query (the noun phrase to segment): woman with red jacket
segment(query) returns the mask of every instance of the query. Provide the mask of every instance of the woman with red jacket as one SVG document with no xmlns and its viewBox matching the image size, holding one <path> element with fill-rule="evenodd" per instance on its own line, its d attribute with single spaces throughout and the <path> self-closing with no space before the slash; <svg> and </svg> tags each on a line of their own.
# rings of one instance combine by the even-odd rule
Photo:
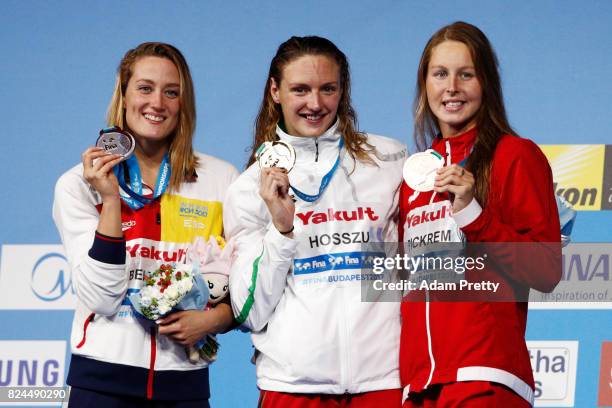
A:
<svg viewBox="0 0 612 408">
<path fill-rule="evenodd" d="M 485 243 L 500 251 L 525 242 L 536 248 L 540 262 L 519 262 L 520 253 L 509 251 L 495 262 L 488 262 L 481 274 L 499 283 L 506 297 L 466 301 L 459 291 L 449 293 L 456 301 L 431 301 L 437 295 L 427 292 L 427 301 L 414 300 L 419 291 L 410 293 L 402 305 L 402 328 L 400 352 L 400 376 L 404 390 L 403 407 L 525 407 L 533 405 L 534 381 L 524 337 L 527 317 L 527 299 L 530 288 L 550 292 L 558 282 L 561 274 L 558 216 L 550 168 L 544 155 L 532 141 L 517 136 L 508 123 L 504 106 L 496 56 L 486 36 L 475 26 L 460 21 L 439 29 L 429 40 L 420 60 L 414 109 L 416 142 L 421 151 L 428 147 L 440 162 L 430 190 L 402 184 L 400 203 L 400 239 L 411 249 L 425 250 L 429 244 L 443 242 Z"/>
</svg>

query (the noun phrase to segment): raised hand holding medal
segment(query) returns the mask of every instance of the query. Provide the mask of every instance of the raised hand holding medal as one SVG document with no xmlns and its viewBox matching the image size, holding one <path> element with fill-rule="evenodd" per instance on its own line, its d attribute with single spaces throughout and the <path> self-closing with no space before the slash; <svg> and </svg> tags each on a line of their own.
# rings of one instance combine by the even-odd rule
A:
<svg viewBox="0 0 612 408">
<path fill-rule="evenodd" d="M 159 169 L 157 181 L 151 197 L 143 195 L 143 182 L 138 162 L 134 154 L 136 143 L 134 138 L 129 132 L 122 130 L 119 126 L 102 129 L 96 142 L 96 147 L 88 149 L 84 154 L 84 174 L 89 183 L 104 197 L 106 192 L 116 197 L 118 191 L 121 199 L 132 209 L 137 210 L 161 196 L 167 188 L 170 178 L 170 167 L 168 154 L 165 155 Z M 95 179 L 107 179 L 110 183 L 108 187 L 100 185 L 100 182 L 95 183 Z M 114 173 L 116 180 L 112 180 L 111 173 Z M 85 155 L 89 153 L 89 157 L 85 161 Z M 87 173 L 91 173 L 89 179 Z"/>
<path fill-rule="evenodd" d="M 112 171 L 120 162 L 125 160 L 133 153 L 135 146 L 135 139 L 128 133 L 123 131 L 117 127 L 103 129 L 99 132 L 99 136 L 96 142 L 96 146 L 88 148 L 82 155 L 83 171 L 83 176 L 92 187 L 99 193 L 102 198 L 103 202 L 108 202 L 119 198 L 119 188 L 118 182 Z"/>
<path fill-rule="evenodd" d="M 406 161 L 403 168 L 403 177 L 408 186 L 414 190 L 420 192 L 426 192 L 434 190 L 438 193 L 442 193 L 446 192 L 450 194 L 454 212 L 459 211 L 467 206 L 473 197 L 473 189 L 475 181 L 473 174 L 459 164 L 453 164 L 449 166 L 444 166 L 444 158 L 437 152 L 431 149 L 422 152 L 413 154 Z"/>
<path fill-rule="evenodd" d="M 453 212 L 457 212 L 463 209 L 471 202 L 474 197 L 474 193 L 475 179 L 473 174 L 459 164 L 451 164 L 453 165 L 443 167 L 437 170 L 434 185 L 434 190 L 438 193 L 448 193 L 451 197 L 452 206 Z"/>
<path fill-rule="evenodd" d="M 261 170 L 260 195 L 266 204 L 272 218 L 272 221 L 277 230 L 282 234 L 290 236 L 293 230 L 293 224 L 295 209 L 294 199 L 289 193 L 290 184 L 288 177 L 288 173 L 294 166 L 296 157 L 294 148 L 288 143 L 281 141 L 266 142 L 260 146 L 256 152 L 256 156 Z"/>
<path fill-rule="evenodd" d="M 123 161 L 128 159 L 133 153 L 136 145 L 134 137 L 128 132 L 123 130 L 120 127 L 117 126 L 100 130 L 98 138 L 96 142 L 96 146 L 103 149 L 109 154 L 116 154 L 120 155 Z"/>
</svg>

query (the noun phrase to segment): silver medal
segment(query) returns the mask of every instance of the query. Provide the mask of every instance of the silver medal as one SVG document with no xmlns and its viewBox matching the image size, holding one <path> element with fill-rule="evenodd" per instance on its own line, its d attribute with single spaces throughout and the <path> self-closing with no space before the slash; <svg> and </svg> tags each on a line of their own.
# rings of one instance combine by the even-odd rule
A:
<svg viewBox="0 0 612 408">
<path fill-rule="evenodd" d="M 114 128 L 109 131 L 101 130 L 95 146 L 103 148 L 107 152 L 111 154 L 118 154 L 123 156 L 122 160 L 125 160 L 131 156 L 135 148 L 135 139 L 131 134 L 118 128 Z"/>
<path fill-rule="evenodd" d="M 296 160 L 296 153 L 294 148 L 289 143 L 282 141 L 264 142 L 256 151 L 256 155 L 260 168 L 264 168 L 277 167 L 286 169 L 288 173 L 293 167 Z"/>
<path fill-rule="evenodd" d="M 404 164 L 403 171 L 403 178 L 409 187 L 416 191 L 425 192 L 433 190 L 436 174 L 436 170 L 444 166 L 444 160 L 442 156 L 433 150 L 429 149 L 426 151 L 410 155 Z"/>
</svg>

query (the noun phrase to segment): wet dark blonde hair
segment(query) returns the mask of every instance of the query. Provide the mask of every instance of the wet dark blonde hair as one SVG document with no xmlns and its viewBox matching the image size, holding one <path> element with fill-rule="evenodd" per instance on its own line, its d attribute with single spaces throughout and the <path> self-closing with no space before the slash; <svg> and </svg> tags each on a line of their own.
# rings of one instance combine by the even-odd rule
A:
<svg viewBox="0 0 612 408">
<path fill-rule="evenodd" d="M 374 150 L 373 146 L 367 143 L 367 138 L 364 133 L 357 131 L 357 116 L 351 104 L 350 88 L 351 90 L 349 63 L 344 53 L 338 49 L 334 43 L 327 39 L 315 36 L 298 37 L 294 36 L 280 45 L 274 57 L 271 62 L 262 101 L 255 123 L 255 133 L 251 156 L 248 161 L 247 167 L 256 160 L 255 153 L 258 147 L 265 141 L 273 141 L 277 139 L 276 128 L 279 121 L 283 118 L 280 104 L 275 103 L 270 93 L 272 78 L 280 88 L 283 70 L 288 64 L 305 55 L 324 56 L 328 57 L 338 65 L 340 72 L 340 88 L 341 96 L 337 110 L 338 130 L 343 137 L 345 146 L 350 155 L 355 159 L 365 162 L 374 163 L 368 153 Z"/>
<path fill-rule="evenodd" d="M 428 147 L 440 131 L 437 119 L 429 107 L 426 90 L 426 81 L 428 73 L 428 67 L 434 48 L 445 41 L 457 41 L 466 45 L 470 53 L 475 69 L 476 76 L 481 86 L 482 92 L 482 99 L 481 106 L 476 115 L 477 138 L 473 150 L 468 159 L 466 166 L 475 176 L 475 197 L 482 206 L 486 205 L 488 198 L 490 174 L 493 157 L 497 144 L 503 134 L 517 135 L 508 122 L 505 110 L 497 57 L 493 48 L 486 36 L 480 29 L 473 25 L 459 21 L 443 27 L 432 36 L 426 45 L 421 57 L 418 69 L 416 91 L 414 103 L 414 134 L 417 147 L 422 150 Z"/>
<path fill-rule="evenodd" d="M 158 42 L 146 42 L 128 51 L 122 59 L 119 66 L 114 90 L 108 110 L 107 121 L 109 126 L 117 126 L 129 130 L 125 116 L 125 93 L 130 79 L 133 73 L 134 64 L 141 58 L 150 56 L 168 59 L 175 65 L 179 73 L 180 85 L 179 101 L 181 106 L 177 126 L 171 137 L 169 152 L 170 163 L 172 171 L 168 187 L 170 191 L 177 191 L 183 182 L 192 180 L 198 163 L 197 158 L 194 153 L 192 143 L 196 122 L 195 102 L 193 84 L 188 65 L 182 53 L 172 45 Z"/>
</svg>

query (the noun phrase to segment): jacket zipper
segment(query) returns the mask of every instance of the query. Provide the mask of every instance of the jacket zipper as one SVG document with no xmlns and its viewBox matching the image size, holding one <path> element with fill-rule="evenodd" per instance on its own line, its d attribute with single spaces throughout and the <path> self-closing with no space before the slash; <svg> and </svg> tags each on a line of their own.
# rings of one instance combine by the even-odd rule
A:
<svg viewBox="0 0 612 408">
<path fill-rule="evenodd" d="M 318 146 L 318 137 L 315 137 L 314 141 L 315 143 L 315 162 L 318 162 L 319 153 Z"/>
<path fill-rule="evenodd" d="M 431 331 L 430 324 L 430 308 L 429 293 L 429 289 L 426 292 L 425 314 L 428 351 L 431 367 L 428 379 L 424 387 L 425 390 L 430 384 L 432 380 L 435 368 L 435 359 L 433 354 L 432 341 Z"/>
<path fill-rule="evenodd" d="M 426 293 L 425 314 L 426 331 L 427 337 L 428 351 L 430 362 L 431 367 L 428 379 L 424 387 L 426 389 L 430 384 L 433 378 L 434 373 L 435 369 L 435 359 L 433 351 L 432 340 L 432 336 L 430 324 L 430 312 L 429 292 L 427 289 Z M 450 143 L 447 139 L 446 144 L 446 166 L 450 166 L 452 162 L 451 155 L 451 148 Z M 435 194 L 433 191 L 430 204 L 433 202 Z"/>
<path fill-rule="evenodd" d="M 86 340 L 86 335 L 89 324 L 94 320 L 95 314 L 91 313 L 86 319 L 84 323 L 83 331 L 83 335 L 82 339 L 76 347 L 77 349 L 82 347 L 85 344 Z"/>
<path fill-rule="evenodd" d="M 348 342 L 349 334 L 347 304 L 348 303 L 345 298 L 345 288 L 341 288 L 342 297 L 343 313 L 341 317 L 341 322 L 342 328 L 341 333 L 340 346 L 343 351 L 341 354 L 341 360 L 340 364 L 341 368 L 341 384 L 345 394 L 349 393 L 348 385 L 350 382 L 350 355 Z"/>
<path fill-rule="evenodd" d="M 150 354 L 150 364 L 147 379 L 147 387 L 146 394 L 148 400 L 151 400 L 153 396 L 154 374 L 154 370 L 156 357 L 156 330 L 155 326 L 150 328 L 150 341 L 151 345 Z"/>
</svg>

